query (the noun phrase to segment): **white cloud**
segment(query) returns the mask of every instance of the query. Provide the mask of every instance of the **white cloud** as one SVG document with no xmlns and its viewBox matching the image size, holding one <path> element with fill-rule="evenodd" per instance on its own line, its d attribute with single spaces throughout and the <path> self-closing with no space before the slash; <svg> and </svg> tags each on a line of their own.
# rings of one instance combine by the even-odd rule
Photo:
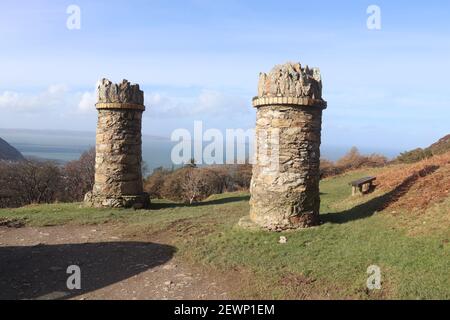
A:
<svg viewBox="0 0 450 320">
<path fill-rule="evenodd" d="M 204 89 L 196 95 L 186 96 L 161 92 L 152 92 L 145 94 L 145 103 L 148 110 L 147 114 L 165 118 L 178 118 L 181 116 L 194 116 L 205 115 L 218 116 L 223 115 L 227 118 L 236 114 L 246 114 L 251 110 L 249 98 L 241 95 L 234 95 L 215 90 L 208 90 Z M 60 114 L 87 114 L 95 112 L 96 91 L 71 91 L 66 85 L 60 84 L 48 86 L 48 88 L 40 92 L 28 93 L 13 91 L 8 91 L 0 92 L 0 110 L 16 113 L 30 113 L 34 114 L 44 112 L 57 112 Z"/>
<path fill-rule="evenodd" d="M 81 96 L 80 100 L 78 104 L 78 111 L 82 112 L 83 113 L 93 112 L 95 109 L 94 104 L 95 106 L 96 100 L 96 93 L 94 92 L 83 92 Z"/>
<path fill-rule="evenodd" d="M 248 113 L 250 106 L 250 102 L 248 98 L 241 96 L 226 94 L 225 93 L 213 90 L 202 90 L 197 96 L 187 97 L 174 96 L 163 93 L 150 93 L 145 95 L 145 103 L 149 111 L 154 115 L 170 118 L 173 117 L 203 115 L 217 115 L 221 114 L 230 117 L 230 115 Z"/>
<path fill-rule="evenodd" d="M 11 91 L 5 91 L 0 94 L 0 109 L 6 109 L 11 111 L 26 112 L 35 112 L 41 110 L 66 105 L 67 94 L 68 88 L 64 85 L 58 84 L 56 85 L 51 85 L 44 91 L 32 94 L 28 94 Z"/>
<path fill-rule="evenodd" d="M 34 114 L 42 112 L 58 112 L 58 114 L 91 113 L 95 111 L 95 106 L 96 94 L 94 90 L 90 91 L 80 92 L 70 91 L 66 85 L 60 84 L 50 85 L 47 89 L 40 92 L 28 93 L 9 91 L 0 92 L 0 110 L 7 111 L 11 113 L 27 113 Z"/>
</svg>

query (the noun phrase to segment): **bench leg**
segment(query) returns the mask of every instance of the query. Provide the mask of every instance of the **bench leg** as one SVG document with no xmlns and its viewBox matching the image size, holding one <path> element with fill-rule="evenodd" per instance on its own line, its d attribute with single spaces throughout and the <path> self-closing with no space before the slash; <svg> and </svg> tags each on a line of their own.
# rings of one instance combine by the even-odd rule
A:
<svg viewBox="0 0 450 320">
<path fill-rule="evenodd" d="M 357 187 L 356 186 L 352 186 L 352 196 L 356 196 L 357 194 Z"/>
<path fill-rule="evenodd" d="M 361 190 L 363 194 L 367 193 L 369 184 L 367 182 L 366 184 L 364 184 L 361 186 Z"/>
</svg>

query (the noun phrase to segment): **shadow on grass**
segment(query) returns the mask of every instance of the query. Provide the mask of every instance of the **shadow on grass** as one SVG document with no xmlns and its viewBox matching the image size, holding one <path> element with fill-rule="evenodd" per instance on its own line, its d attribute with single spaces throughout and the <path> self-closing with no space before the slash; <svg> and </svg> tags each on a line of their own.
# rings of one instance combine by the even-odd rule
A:
<svg viewBox="0 0 450 320">
<path fill-rule="evenodd" d="M 325 214 L 320 216 L 323 223 L 334 223 L 339 224 L 369 217 L 375 213 L 383 210 L 400 199 L 403 195 L 407 193 L 410 188 L 416 183 L 418 179 L 433 173 L 440 167 L 438 166 L 430 165 L 421 170 L 417 173 L 413 174 L 405 179 L 403 182 L 391 191 L 381 196 L 377 197 L 343 212 L 331 213 Z"/>
<path fill-rule="evenodd" d="M 171 208 L 175 208 L 192 207 L 192 208 L 210 205 L 215 205 L 226 204 L 235 202 L 248 201 L 250 200 L 250 196 L 246 195 L 241 196 L 229 197 L 217 199 L 204 201 L 196 203 L 191 204 L 181 203 L 152 203 L 150 209 L 151 210 L 155 210 Z"/>
<path fill-rule="evenodd" d="M 0 247 L 0 300 L 37 299 L 69 299 L 116 283 L 165 263 L 171 259 L 176 251 L 175 247 L 160 244 L 140 242 L 106 242 L 104 243 L 91 243 Z M 69 290 L 66 283 L 70 274 L 66 274 L 67 268 L 72 265 L 79 266 L 81 271 L 81 290 Z"/>
</svg>

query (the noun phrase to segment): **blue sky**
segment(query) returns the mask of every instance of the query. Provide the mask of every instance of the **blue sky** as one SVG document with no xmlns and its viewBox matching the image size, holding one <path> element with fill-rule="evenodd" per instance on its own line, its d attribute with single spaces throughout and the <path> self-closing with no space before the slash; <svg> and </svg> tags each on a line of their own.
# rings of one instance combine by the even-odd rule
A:
<svg viewBox="0 0 450 320">
<path fill-rule="evenodd" d="M 247 1 L 243 0 L 147 1 L 8 1 L 2 0 L 0 6 L 0 40 L 2 44 L 0 55 L 0 128 L 95 130 L 94 88 L 97 80 L 106 77 L 117 82 L 124 78 L 139 83 L 145 92 L 147 108 L 143 126 L 144 134 L 167 136 L 176 128 L 192 128 L 194 120 L 203 120 L 206 128 L 253 128 L 256 114 L 251 107 L 251 98 L 255 95 L 259 71 L 268 71 L 276 64 L 293 61 L 320 68 L 323 76 L 324 96 L 330 107 L 324 112 L 323 144 L 329 146 L 357 146 L 367 150 L 404 150 L 427 145 L 450 132 L 450 3 L 446 1 L 319 1 Z M 81 30 L 66 29 L 67 8 L 72 3 L 81 8 Z M 381 30 L 369 30 L 366 26 L 368 6 L 373 4 L 381 8 Z"/>
</svg>

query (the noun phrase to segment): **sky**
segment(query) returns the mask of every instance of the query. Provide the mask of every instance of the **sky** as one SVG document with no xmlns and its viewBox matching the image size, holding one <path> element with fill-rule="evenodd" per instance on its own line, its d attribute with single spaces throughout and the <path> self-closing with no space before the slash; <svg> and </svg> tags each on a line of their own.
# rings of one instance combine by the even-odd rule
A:
<svg viewBox="0 0 450 320">
<path fill-rule="evenodd" d="M 274 65 L 291 61 L 320 68 L 323 79 L 323 97 L 329 104 L 323 115 L 323 144 L 327 146 L 357 146 L 366 150 L 405 150 L 428 145 L 450 132 L 450 2 L 433 0 L 425 1 L 330 1 L 198 0 L 124 1 L 0 0 L 0 128 L 15 128 L 96 131 L 95 86 L 97 81 L 105 77 L 115 82 L 125 79 L 139 84 L 145 93 L 144 134 L 167 137 L 177 128 L 192 129 L 195 120 L 203 121 L 204 128 L 231 129 L 253 129 L 255 122 L 255 111 L 251 106 L 251 98 L 256 95 L 259 72 L 269 72 Z M 366 11 L 371 4 L 380 7 L 380 29 L 375 30 L 367 28 L 367 21 L 372 15 Z M 80 29 L 69 29 L 66 22 L 74 16 L 66 9 L 75 4 L 80 10 Z"/>
</svg>

